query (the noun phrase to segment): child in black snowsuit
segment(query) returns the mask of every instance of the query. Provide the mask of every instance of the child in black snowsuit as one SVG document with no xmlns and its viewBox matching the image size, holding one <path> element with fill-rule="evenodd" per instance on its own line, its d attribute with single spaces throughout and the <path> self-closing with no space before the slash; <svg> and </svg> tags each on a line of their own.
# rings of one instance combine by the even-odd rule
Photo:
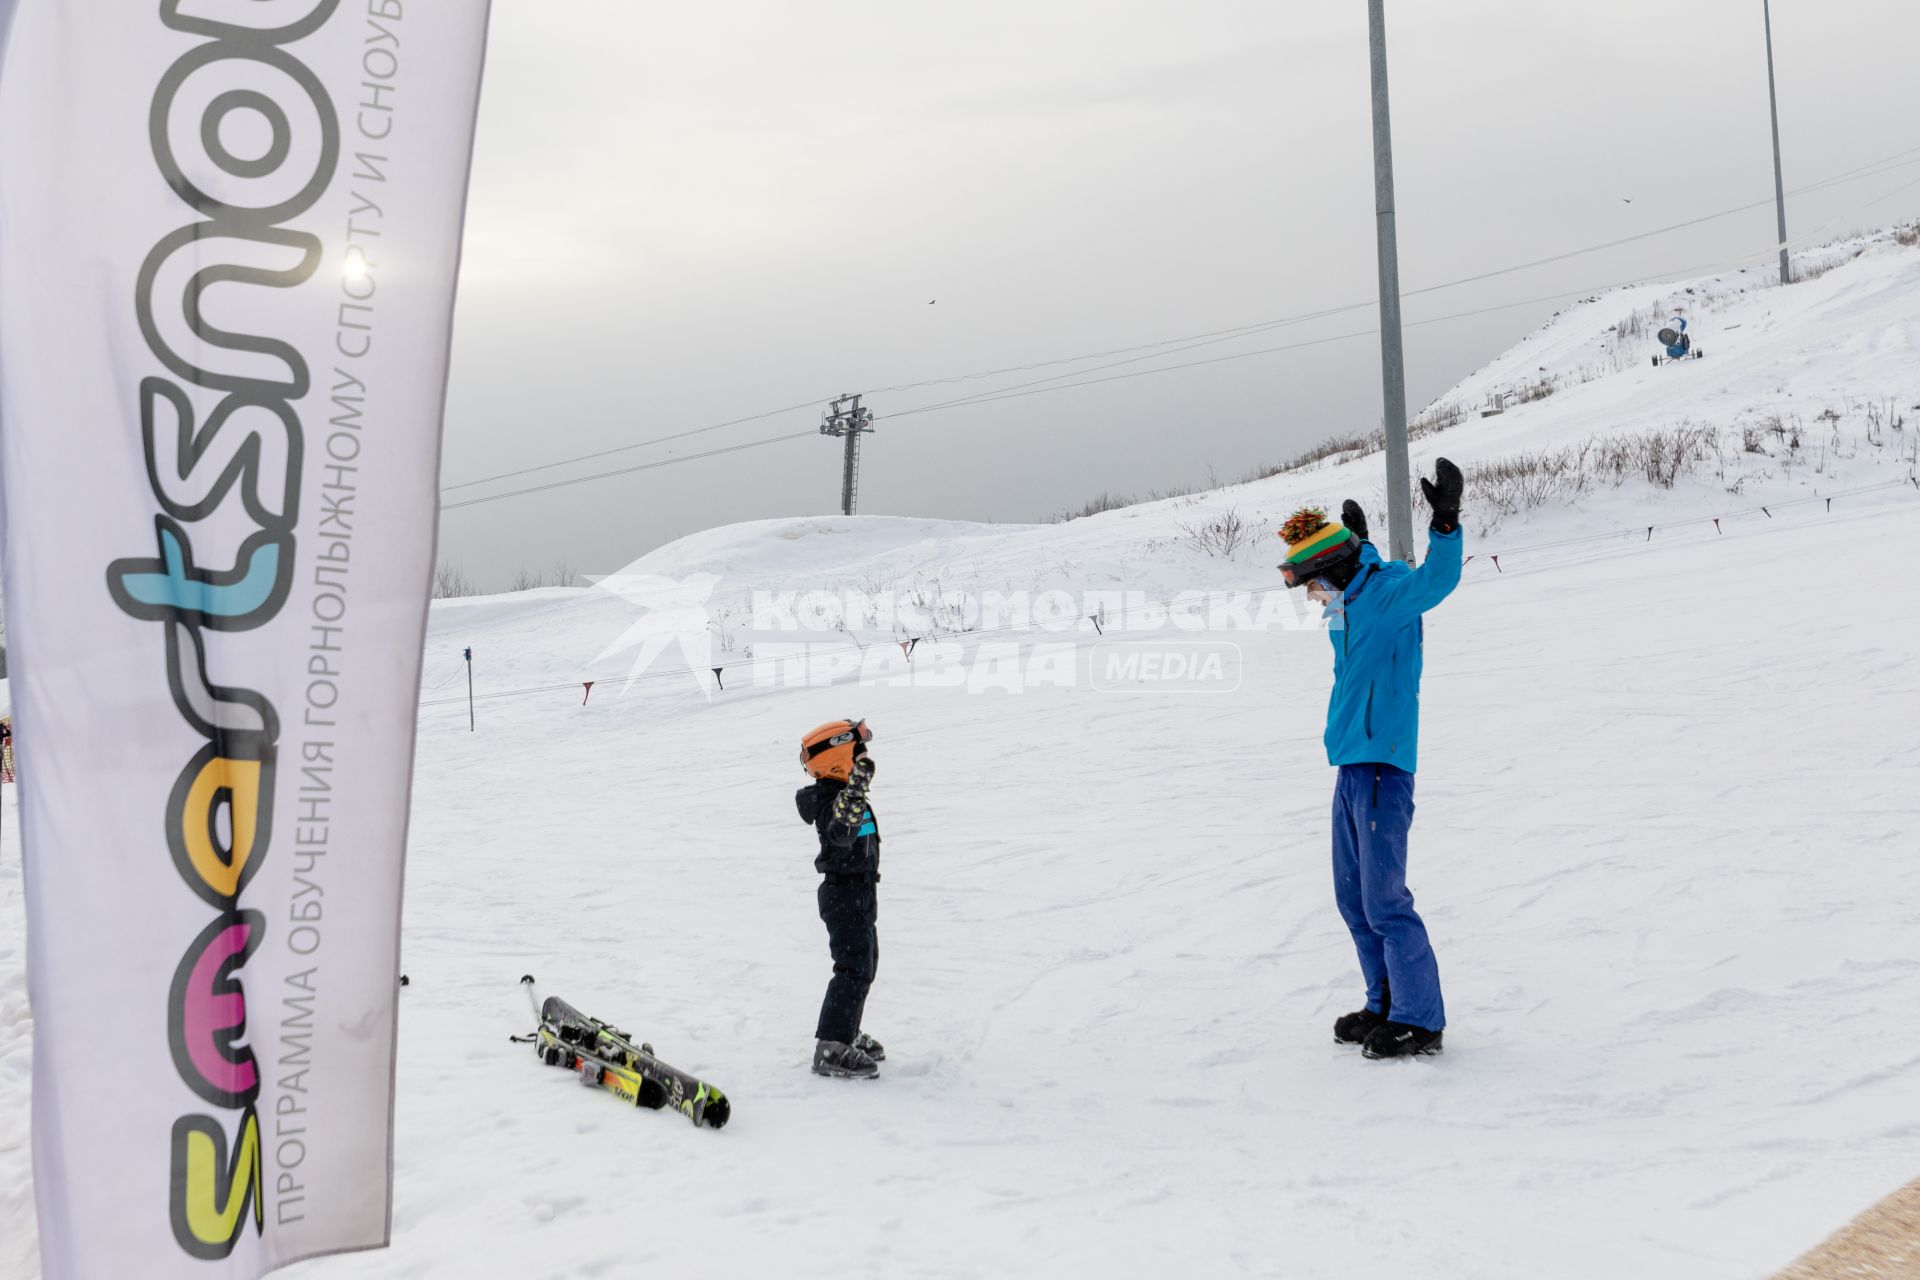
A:
<svg viewBox="0 0 1920 1280">
<path fill-rule="evenodd" d="M 848 720 L 825 723 L 804 737 L 800 755 L 802 766 L 816 781 L 795 794 L 800 818 L 817 828 L 820 848 L 814 864 L 824 878 L 817 891 L 818 910 L 828 932 L 833 969 L 818 1019 L 812 1070 L 820 1075 L 869 1078 L 875 1076 L 885 1048 L 861 1030 L 862 1012 L 877 969 L 877 895 L 880 837 L 867 794 L 875 766 L 865 747 L 872 734 L 863 721 Z"/>
</svg>

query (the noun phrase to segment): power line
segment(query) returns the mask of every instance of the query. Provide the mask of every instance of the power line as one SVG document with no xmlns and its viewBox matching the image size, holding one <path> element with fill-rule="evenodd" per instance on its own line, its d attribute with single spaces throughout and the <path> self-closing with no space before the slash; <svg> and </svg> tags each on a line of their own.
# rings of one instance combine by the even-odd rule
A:
<svg viewBox="0 0 1920 1280">
<path fill-rule="evenodd" d="M 819 400 L 810 400 L 793 405 L 719 423 L 551 462 L 535 465 L 474 480 L 442 486 L 442 494 L 458 489 L 468 488 L 576 463 L 593 460 L 648 446 L 762 420 L 782 414 L 816 407 Z"/>
<path fill-rule="evenodd" d="M 958 375 L 874 388 L 867 393 L 872 395 L 969 381 L 1119 355 L 1154 350 L 1176 344 L 1205 339 L 1229 340 L 1274 328 L 1306 322 L 1364 308 L 1374 304 L 1364 302 L 1339 305 L 1312 312 L 1222 329 L 1107 350 Z"/>
<path fill-rule="evenodd" d="M 867 395 L 982 379 L 1118 355 L 1131 357 L 1104 365 L 1073 370 L 1045 378 L 875 417 L 904 417 L 970 403 L 982 403 L 1161 372 L 1286 351 L 1377 334 L 1378 328 L 1106 378 L 1048 386 L 1042 385 L 1364 309 L 1378 304 L 1368 299 L 1243 325 L 1104 351 L 872 389 Z M 1687 228 L 1771 204 L 1770 198 L 1594 245 L 1403 292 L 1401 298 L 1421 296 L 1561 262 Z M 816 398 L 781 408 L 442 487 L 443 494 L 661 444 L 814 407 L 825 398 Z M 443 504 L 442 511 L 530 494 L 778 442 L 814 434 L 801 432 L 723 449 L 709 451 Z M 1796 189 L 1787 194 L 1799 195 L 1874 176 L 1920 162 L 1920 148 L 1915 146 Z M 1413 322 L 1427 324 L 1560 299 L 1636 281 L 1625 281 Z"/>
<path fill-rule="evenodd" d="M 1037 370 L 1053 366 L 1134 353 L 1184 343 L 1216 340 L 1225 341 L 1273 328 L 1291 325 L 1375 306 L 1371 299 L 1225 329 L 1181 336 L 1150 343 L 984 371 L 870 389 L 869 394 L 901 391 Z M 1769 198 L 1563 253 L 1402 292 L 1401 298 L 1414 297 L 1603 251 L 1769 205 Z M 1920 147 L 1914 147 L 1793 190 L 1788 195 L 1802 195 L 1920 162 Z"/>
<path fill-rule="evenodd" d="M 968 403 L 985 403 L 995 399 L 1006 398 L 1003 394 L 1105 370 L 1215 344 L 1309 319 L 1316 319 L 1352 311 L 1363 310 L 1376 304 L 1370 301 L 1352 303 L 1299 317 L 1295 317 L 1238 330 L 1218 331 L 1225 336 L 1195 335 L 1203 340 L 1168 350 L 1160 350 L 1103 365 L 1063 373 L 1025 383 L 994 389 L 974 395 L 882 415 L 884 417 L 900 417 Z M 1668 231 L 1692 226 L 1737 212 L 1763 207 L 1772 201 L 1764 200 L 1740 208 L 1672 225 L 1668 227 L 1538 260 L 1401 293 L 1402 298 L 1419 296 L 1470 283 L 1474 283 L 1539 266 L 1555 263 L 1607 248 L 1616 247 Z M 1330 339 L 1257 350 L 1242 355 L 1256 355 L 1295 349 L 1301 346 L 1320 345 L 1321 342 L 1342 340 L 1352 337 L 1370 336 L 1379 332 L 1378 328 Z M 1844 175 L 1848 181 L 1879 175 L 1905 165 L 1890 165 L 1883 168 L 1875 167 L 1885 162 L 1877 162 Z M 1594 289 L 1582 289 L 1569 291 L 1533 300 L 1537 303 L 1594 291 Z M 1868 203 L 1865 207 L 1877 204 L 1913 184 L 1907 184 Z M 1806 188 L 1798 189 L 1795 194 L 1819 187 L 1834 185 L 1839 179 L 1829 179 Z M 1667 275 L 1683 274 L 1706 268 L 1690 267 L 1661 273 Z M 1487 313 L 1477 310 L 1439 319 L 1448 319 Z M 1630 280 L 1593 288 L 1612 288 L 1640 281 Z M 1498 310 L 1528 303 L 1510 303 L 1487 309 Z M 1119 349 L 1115 354 L 1144 349 L 1136 348 Z M 1920 153 L 1920 148 L 1915 148 L 1910 152 L 1898 154 L 1905 155 Z M 1905 164 L 1920 163 L 1920 158 L 1904 162 Z M 1168 368 L 1185 368 L 1194 366 L 1187 364 Z M 1822 229 L 1833 224 L 1834 219 L 1823 225 Z M 1031 365 L 1028 369 L 1039 368 L 1045 365 Z M 1214 363 L 1214 361 L 1201 361 L 1194 364 Z M 1739 262 L 1741 258 L 1734 258 L 1732 262 Z M 1067 385 L 1092 385 L 1075 383 Z M 1429 320 L 1417 323 L 1433 323 Z"/>
<path fill-rule="evenodd" d="M 817 435 L 816 429 L 644 463 L 442 504 L 438 510 L 444 512 L 717 456 Z M 1012 398 L 1176 370 L 1367 336 L 1377 330 L 1368 330 L 1298 343 L 1121 375 L 1004 394 L 984 393 L 980 396 L 920 407 L 885 416 L 901 417 L 948 408 Z M 1420 324 L 1433 323 L 1552 299 L 1536 299 L 1411 323 Z M 1564 293 L 1553 297 L 1574 296 Z"/>
<path fill-rule="evenodd" d="M 911 416 L 943 409 L 985 403 L 1083 386 L 1088 386 L 1157 373 L 1174 371 L 1377 335 L 1379 330 L 1375 328 L 1301 342 L 1253 350 L 1214 358 L 1076 382 L 1060 382 L 1066 379 L 1159 357 L 1213 344 L 1204 342 L 1046 378 L 898 411 L 881 416 L 891 418 Z M 1534 305 L 1649 282 L 1642 277 L 1603 284 L 1416 321 L 1408 322 L 1409 327 L 1472 317 L 1522 306 Z M 1778 246 L 1768 245 L 1764 250 L 1714 262 L 1673 269 L 1661 274 L 1671 277 L 1686 277 L 1699 273 L 1725 270 L 1750 258 L 1772 254 Z M 1842 213 L 1795 240 L 1790 247 L 1802 247 L 1849 215 Z M 1856 207 L 1852 213 L 1881 203 L 1895 195 L 1920 184 L 1920 179 L 1914 179 Z M 1849 172 L 1859 177 L 1873 177 L 1903 166 L 1893 165 L 1882 168 L 1871 165 Z M 1449 285 L 1426 287 L 1413 293 L 1431 293 Z M 1362 309 L 1369 304 L 1353 304 L 1336 310 L 1346 311 Z M 1762 201 L 1745 208 L 1761 208 L 1771 201 Z M 1495 272 L 1470 279 L 1484 279 L 1503 272 Z M 1833 185 L 1830 178 L 1817 186 Z M 1579 256 L 1577 252 L 1563 257 Z"/>
<path fill-rule="evenodd" d="M 1241 359 L 1302 349 L 1377 335 L 1380 330 L 1372 328 L 1288 344 L 1081 381 L 1048 386 L 1021 385 L 1031 389 L 1005 388 L 968 397 L 908 409 L 884 416 L 895 418 L 1081 387 L 1228 362 Z M 1407 322 L 1407 327 L 1416 327 L 1483 315 L 1504 310 L 1556 301 L 1641 282 L 1621 281 Z M 1680 269 L 1676 274 L 1682 275 L 1710 268 L 1705 265 Z"/>
<path fill-rule="evenodd" d="M 814 437 L 818 432 L 810 430 L 660 460 L 479 497 L 441 505 L 442 512 L 570 486 L 593 481 L 761 447 L 792 440 Z"/>
<path fill-rule="evenodd" d="M 1055 385 L 1019 384 L 952 400 L 920 406 L 873 418 L 896 418 L 1088 386 L 1296 350 L 1372 336 L 1379 331 L 1374 328 L 1200 360 L 1073 382 L 1059 382 L 1056 377 L 1038 381 Z M 805 431 L 571 478 L 442 505 L 442 512 L 663 467 L 815 435 L 816 431 Z M 1629 279 L 1407 322 L 1407 328 L 1435 324 L 1590 294 L 1643 282 Z M 1722 270 L 1752 254 L 1718 262 L 1681 268 L 1668 274 L 1683 276 L 1705 271 Z M 1058 377 L 1075 377 L 1098 369 L 1089 369 Z M 1120 361 L 1104 369 L 1134 362 Z"/>
</svg>

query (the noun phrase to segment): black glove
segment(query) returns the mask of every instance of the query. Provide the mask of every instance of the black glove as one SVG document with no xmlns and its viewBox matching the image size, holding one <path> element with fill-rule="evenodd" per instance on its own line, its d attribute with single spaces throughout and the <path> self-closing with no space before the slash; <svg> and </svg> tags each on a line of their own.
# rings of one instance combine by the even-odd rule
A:
<svg viewBox="0 0 1920 1280">
<path fill-rule="evenodd" d="M 1446 534 L 1454 532 L 1458 527 L 1464 481 L 1460 468 L 1444 457 L 1436 460 L 1434 481 L 1421 478 L 1421 487 L 1432 512 L 1430 528 L 1435 532 Z"/>
<path fill-rule="evenodd" d="M 1351 499 L 1343 501 L 1341 516 L 1341 524 L 1364 541 L 1369 538 L 1366 516 L 1358 503 Z"/>
<path fill-rule="evenodd" d="M 871 758 L 863 757 L 854 762 L 848 784 L 835 799 L 830 825 L 850 831 L 858 826 L 867 806 L 867 790 L 875 770 Z"/>
</svg>

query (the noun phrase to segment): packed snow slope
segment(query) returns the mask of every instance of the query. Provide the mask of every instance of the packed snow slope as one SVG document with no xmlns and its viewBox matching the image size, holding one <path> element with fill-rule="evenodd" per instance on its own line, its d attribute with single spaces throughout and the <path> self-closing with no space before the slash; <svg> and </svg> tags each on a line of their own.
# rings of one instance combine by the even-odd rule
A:
<svg viewBox="0 0 1920 1280">
<path fill-rule="evenodd" d="M 1350 943 L 1331 902 L 1322 721 L 1331 669 L 1327 638 L 1300 613 L 1206 637 L 1238 648 L 1237 682 L 1179 692 L 1070 685 L 996 691 L 977 660 L 961 682 L 795 685 L 760 678 L 769 641 L 747 608 L 753 590 L 887 593 L 920 601 L 918 621 L 848 622 L 839 638 L 884 654 L 888 637 L 983 645 L 1071 642 L 1085 665 L 1168 637 L 1078 621 L 1055 633 L 986 632 L 964 602 L 985 593 L 1137 591 L 1142 599 L 1273 584 L 1274 526 L 1301 500 L 1378 502 L 1377 456 L 1047 527 L 981 526 L 879 518 L 770 521 L 708 532 L 643 557 L 626 577 L 698 583 L 727 688 L 655 665 L 626 687 L 637 608 L 613 591 L 557 590 L 441 604 L 429 635 L 408 881 L 394 1248 L 290 1270 L 308 1277 L 1215 1275 L 1347 1277 L 1362 1269 L 1434 1277 L 1765 1277 L 1920 1164 L 1920 860 L 1920 658 L 1920 492 L 1910 479 L 1920 423 L 1920 253 L 1880 236 L 1836 250 L 1829 274 L 1782 291 L 1743 276 L 1622 291 L 1575 307 L 1437 404 L 1414 451 L 1482 469 L 1465 514 L 1472 560 L 1459 590 L 1426 620 L 1423 754 L 1410 876 L 1437 946 L 1451 1020 L 1443 1057 L 1375 1064 L 1330 1041 L 1329 1023 L 1362 996 Z M 792 811 L 799 734 L 845 714 L 872 721 L 884 858 L 880 973 L 866 1021 L 890 1052 L 878 1083 L 820 1081 L 805 1069 L 828 956 L 813 902 L 813 836 Z M 516 979 L 525 972 L 727 1089 L 736 1113 L 720 1134 L 619 1105 L 506 1041 L 530 1022 Z M 34 1274 L 17 831 L 9 810 L 0 855 L 0 1276 Z M 1531 504 L 1490 463 L 1682 428 L 1715 437 L 1666 474 L 1612 468 L 1596 445 Z M 1686 302 L 1705 359 L 1655 370 L 1631 319 Z M 1195 545 L 1230 512 L 1255 535 L 1220 555 Z M 469 732 L 461 649 L 475 648 L 477 730 Z"/>
</svg>

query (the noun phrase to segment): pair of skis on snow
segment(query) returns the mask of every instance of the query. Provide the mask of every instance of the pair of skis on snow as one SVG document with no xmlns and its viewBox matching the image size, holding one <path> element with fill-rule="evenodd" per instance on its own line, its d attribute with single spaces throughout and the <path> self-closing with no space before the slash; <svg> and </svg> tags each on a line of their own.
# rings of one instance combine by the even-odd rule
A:
<svg viewBox="0 0 1920 1280">
<path fill-rule="evenodd" d="M 658 1059 L 649 1043 L 635 1043 L 627 1033 L 603 1021 L 585 1015 L 557 996 L 539 1000 L 532 974 L 520 979 L 539 1026 L 531 1036 L 512 1038 L 519 1043 L 532 1043 L 542 1062 L 575 1072 L 586 1086 L 604 1088 L 634 1106 L 654 1110 L 672 1107 L 698 1125 L 720 1129 L 730 1119 L 730 1103 L 720 1089 Z"/>
</svg>

